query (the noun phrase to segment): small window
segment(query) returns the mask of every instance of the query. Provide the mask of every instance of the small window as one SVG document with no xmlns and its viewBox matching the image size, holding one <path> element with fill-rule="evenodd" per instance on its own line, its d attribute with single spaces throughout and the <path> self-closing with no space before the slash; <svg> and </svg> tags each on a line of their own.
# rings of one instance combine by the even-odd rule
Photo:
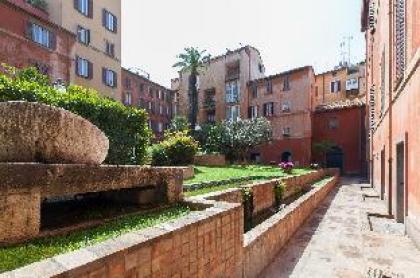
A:
<svg viewBox="0 0 420 278">
<path fill-rule="evenodd" d="M 124 84 L 125 82 L 125 88 L 127 89 L 131 89 L 131 80 L 129 78 L 125 78 Z"/>
<path fill-rule="evenodd" d="M 28 23 L 28 28 L 27 32 L 28 38 L 34 42 L 39 44 L 47 48 L 51 49 L 55 49 L 56 45 L 56 41 L 55 34 L 50 31 L 46 28 L 37 24 L 33 23 Z"/>
<path fill-rule="evenodd" d="M 210 123 L 215 123 L 216 121 L 216 113 L 213 109 L 213 111 L 208 111 L 207 114 L 207 122 Z"/>
<path fill-rule="evenodd" d="M 328 128 L 332 130 L 337 129 L 339 125 L 338 120 L 337 118 L 332 118 L 328 120 Z"/>
<path fill-rule="evenodd" d="M 283 91 L 287 91 L 290 90 L 290 85 L 289 76 L 285 76 L 283 80 Z"/>
<path fill-rule="evenodd" d="M 107 55 L 113 58 L 114 56 L 115 58 L 115 45 L 112 43 L 108 41 L 106 41 L 105 50 L 106 55 Z"/>
<path fill-rule="evenodd" d="M 163 131 L 163 123 L 159 122 L 158 121 L 157 128 L 157 132 L 162 133 Z"/>
<path fill-rule="evenodd" d="M 142 92 L 144 92 L 144 84 L 142 83 L 140 83 L 139 88 L 140 92 L 144 93 Z"/>
<path fill-rule="evenodd" d="M 117 17 L 108 11 L 104 9 L 103 12 L 103 26 L 108 30 L 112 32 L 117 32 Z"/>
<path fill-rule="evenodd" d="M 248 118 L 254 119 L 258 117 L 258 106 L 256 105 L 254 106 L 250 106 L 249 109 L 249 113 Z"/>
<path fill-rule="evenodd" d="M 331 84 L 330 89 L 331 93 L 337 93 L 341 91 L 341 81 L 339 80 L 335 80 L 337 81 L 332 81 Z"/>
<path fill-rule="evenodd" d="M 264 67 L 260 62 L 258 65 L 259 71 L 260 73 L 264 73 Z"/>
<path fill-rule="evenodd" d="M 108 86 L 113 88 L 117 87 L 117 75 L 114 71 L 109 69 L 103 68 L 103 83 Z"/>
<path fill-rule="evenodd" d="M 272 89 L 272 81 L 270 80 L 266 80 L 266 90 L 267 94 L 272 94 L 273 90 Z"/>
<path fill-rule="evenodd" d="M 259 82 L 256 81 L 252 82 L 251 88 L 252 90 L 252 96 L 253 98 L 257 98 L 258 96 L 258 83 Z"/>
<path fill-rule="evenodd" d="M 90 41 L 90 30 L 85 28 L 81 26 L 78 26 L 77 31 L 77 37 L 79 42 L 86 45 L 89 45 Z"/>
<path fill-rule="evenodd" d="M 92 64 L 86 59 L 84 59 L 80 57 L 76 57 L 76 75 L 79 75 L 77 76 L 82 77 L 88 79 L 92 78 Z"/>
<path fill-rule="evenodd" d="M 282 112 L 285 113 L 290 113 L 291 111 L 291 102 L 289 101 L 284 101 L 282 104 Z"/>
<path fill-rule="evenodd" d="M 226 119 L 229 121 L 236 121 L 240 119 L 240 109 L 239 105 L 234 105 L 236 106 L 228 106 L 227 108 L 227 112 Z"/>
<path fill-rule="evenodd" d="M 291 131 L 290 127 L 284 127 L 283 130 L 283 136 L 286 137 L 290 137 Z"/>
<path fill-rule="evenodd" d="M 84 15 L 88 17 L 92 17 L 93 15 L 93 13 L 92 0 L 74 0 L 74 8 L 79 12 Z"/>
<path fill-rule="evenodd" d="M 272 102 L 268 103 L 265 103 L 264 106 L 264 116 L 266 117 L 270 117 L 274 115 L 274 103 Z"/>
<path fill-rule="evenodd" d="M 126 92 L 125 95 L 125 99 L 124 104 L 127 105 L 131 105 L 132 103 L 132 94 L 130 92 Z"/>
</svg>

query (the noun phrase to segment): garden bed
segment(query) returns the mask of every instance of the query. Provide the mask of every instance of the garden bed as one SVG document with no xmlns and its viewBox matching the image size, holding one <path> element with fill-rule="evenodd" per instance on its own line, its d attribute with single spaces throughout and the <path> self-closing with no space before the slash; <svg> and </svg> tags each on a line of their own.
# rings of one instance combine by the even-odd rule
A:
<svg viewBox="0 0 420 278">
<path fill-rule="evenodd" d="M 0 273 L 6 271 L 13 269 L 60 254 L 90 246 L 108 239 L 113 238 L 132 231 L 136 231 L 172 220 L 186 215 L 190 213 L 190 207 L 178 205 L 169 208 L 163 209 L 153 212 L 129 215 L 108 222 L 94 228 L 83 230 L 73 232 L 65 235 L 35 239 L 19 245 L 0 248 Z"/>
</svg>

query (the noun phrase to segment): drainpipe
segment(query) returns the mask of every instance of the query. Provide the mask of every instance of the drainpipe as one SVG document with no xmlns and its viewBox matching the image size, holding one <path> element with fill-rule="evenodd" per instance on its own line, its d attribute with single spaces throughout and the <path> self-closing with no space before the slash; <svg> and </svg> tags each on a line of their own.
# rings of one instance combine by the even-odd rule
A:
<svg viewBox="0 0 420 278">
<path fill-rule="evenodd" d="M 388 150 L 389 154 L 389 158 L 388 163 L 389 163 L 388 174 L 389 172 L 388 186 L 389 190 L 388 195 L 388 211 L 389 215 L 392 215 L 392 210 L 393 188 L 392 184 L 393 180 L 393 169 L 392 165 L 393 159 L 392 136 L 393 132 L 392 131 L 392 126 L 393 128 L 392 122 L 393 116 L 392 118 L 393 108 L 392 102 L 393 88 L 393 46 L 394 48 L 393 41 L 393 34 L 394 36 L 393 27 L 393 15 L 394 17 L 393 8 L 393 1 L 391 0 L 389 2 L 389 43 L 388 41 L 389 57 L 388 59 L 389 63 L 389 73 L 388 77 L 389 89 L 388 99 L 389 127 Z"/>
</svg>

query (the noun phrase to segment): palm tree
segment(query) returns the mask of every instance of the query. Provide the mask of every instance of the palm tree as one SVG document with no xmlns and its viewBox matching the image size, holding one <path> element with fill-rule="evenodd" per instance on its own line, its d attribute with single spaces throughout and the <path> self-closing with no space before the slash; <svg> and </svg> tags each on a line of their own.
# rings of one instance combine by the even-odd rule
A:
<svg viewBox="0 0 420 278">
<path fill-rule="evenodd" d="M 189 73 L 188 93 L 190 101 L 189 121 L 190 123 L 191 131 L 194 132 L 196 127 L 198 110 L 198 99 L 197 78 L 200 73 L 206 66 L 210 61 L 210 55 L 206 55 L 206 50 L 201 51 L 194 47 L 184 48 L 184 52 L 176 56 L 179 60 L 173 67 L 179 68 L 181 72 L 185 73 Z"/>
</svg>

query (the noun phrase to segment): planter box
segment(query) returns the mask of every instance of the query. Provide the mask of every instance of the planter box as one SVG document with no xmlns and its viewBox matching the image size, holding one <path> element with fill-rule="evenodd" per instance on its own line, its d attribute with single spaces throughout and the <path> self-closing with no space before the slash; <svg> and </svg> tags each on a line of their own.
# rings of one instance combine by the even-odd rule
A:
<svg viewBox="0 0 420 278">
<path fill-rule="evenodd" d="M 216 154 L 207 154 L 205 155 L 199 155 L 195 156 L 194 161 L 195 165 L 206 166 L 225 166 L 226 164 L 226 159 L 224 155 Z"/>
</svg>

